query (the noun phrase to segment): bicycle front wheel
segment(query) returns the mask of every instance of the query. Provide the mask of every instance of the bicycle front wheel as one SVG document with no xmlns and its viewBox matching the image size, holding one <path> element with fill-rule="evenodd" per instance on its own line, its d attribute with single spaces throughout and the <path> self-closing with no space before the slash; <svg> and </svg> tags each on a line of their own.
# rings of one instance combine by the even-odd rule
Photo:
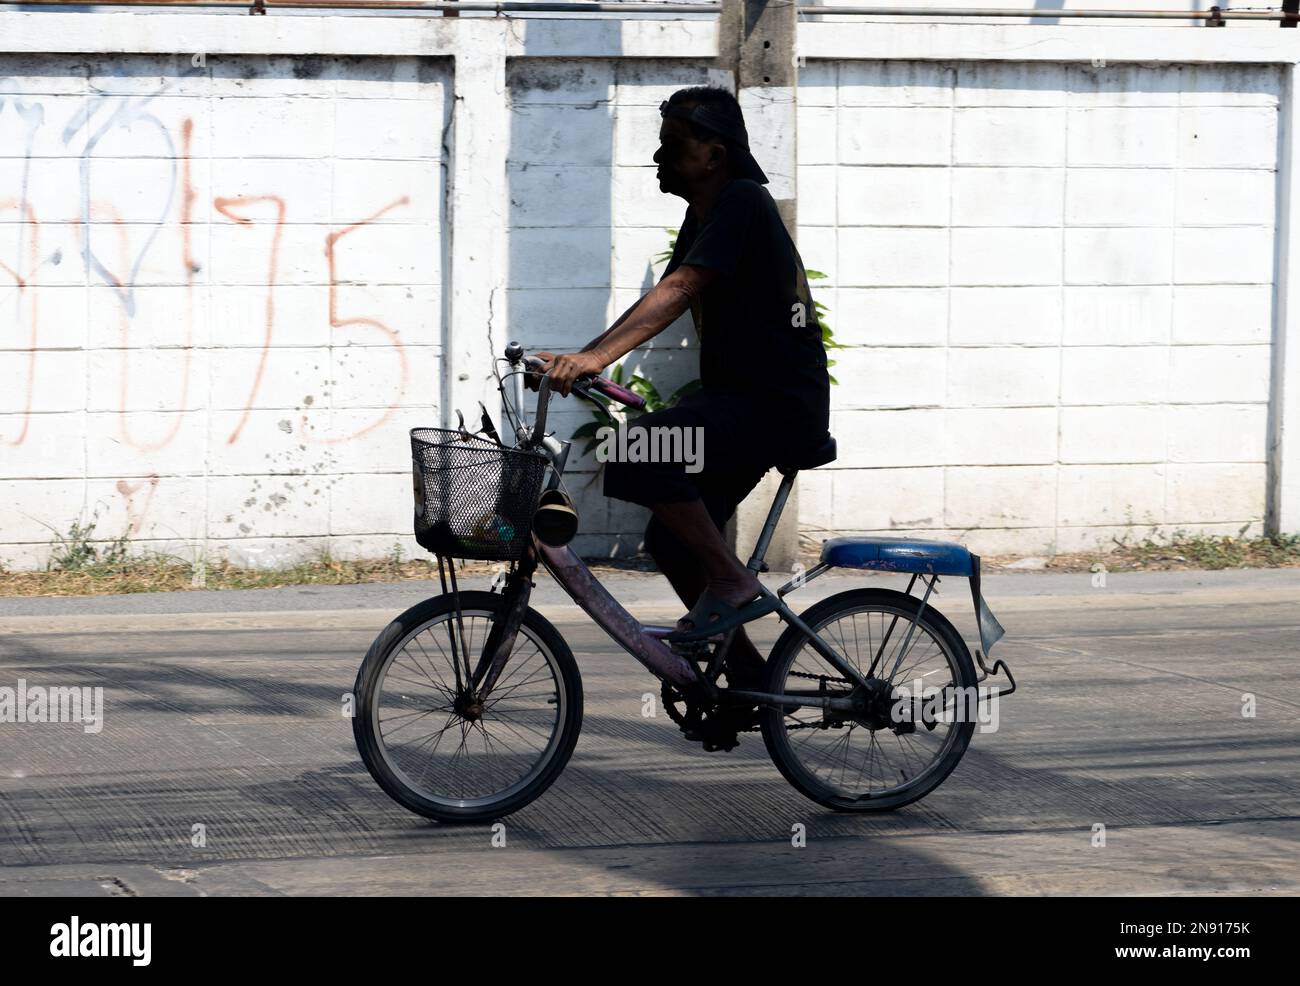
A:
<svg viewBox="0 0 1300 986">
<path fill-rule="evenodd" d="M 920 613 L 920 600 L 902 592 L 879 589 L 860 589 L 833 595 L 800 615 L 802 620 L 867 679 L 866 689 L 847 679 L 809 644 L 809 638 L 792 626 L 778 639 L 768 662 L 768 693 L 849 699 L 854 703 L 853 711 L 832 712 L 812 703 L 796 708 L 765 707 L 761 714 L 761 726 L 768 753 L 786 780 L 812 800 L 838 811 L 877 812 L 895 809 L 924 797 L 948 777 L 966 750 L 976 724 L 968 701 L 978 687 L 974 666 L 963 639 L 947 619 L 931 607 Z M 896 715 L 901 701 L 919 713 L 909 718 Z M 918 693 L 930 696 L 930 705 L 907 697 Z"/>
<path fill-rule="evenodd" d="M 465 658 L 456 651 L 466 645 L 472 669 L 497 618 L 505 619 L 503 596 L 481 591 L 461 591 L 461 623 L 456 620 L 450 594 L 419 603 L 395 619 L 376 639 L 361 666 L 355 688 L 354 737 L 363 760 L 374 779 L 393 799 L 415 813 L 445 822 L 473 822 L 503 817 L 530 803 L 552 784 L 571 756 L 582 725 L 581 677 L 571 651 L 554 627 L 535 610 L 527 609 L 507 665 L 481 708 L 467 701 Z"/>
</svg>

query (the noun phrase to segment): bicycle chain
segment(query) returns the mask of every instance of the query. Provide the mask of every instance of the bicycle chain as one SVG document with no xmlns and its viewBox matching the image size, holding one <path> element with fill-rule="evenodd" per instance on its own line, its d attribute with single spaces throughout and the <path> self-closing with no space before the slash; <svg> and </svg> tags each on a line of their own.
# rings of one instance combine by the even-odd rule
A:
<svg viewBox="0 0 1300 986">
<path fill-rule="evenodd" d="M 848 679 L 838 678 L 830 678 L 826 676 L 792 671 L 787 671 L 787 677 L 791 676 L 824 682 L 834 682 L 846 684 L 853 684 Z M 830 728 L 823 722 L 797 722 L 793 724 L 786 723 L 786 732 L 800 729 L 815 728 L 821 729 Z M 741 730 L 737 732 L 757 732 L 762 729 L 758 725 Z"/>
<path fill-rule="evenodd" d="M 822 682 L 834 682 L 848 685 L 853 683 L 847 679 L 839 678 L 831 678 L 827 676 L 789 670 L 786 675 Z M 803 723 L 786 724 L 786 731 L 792 731 L 800 729 L 815 728 L 821 729 L 830 728 L 824 722 L 807 722 Z M 683 723 L 670 711 L 670 704 L 665 693 L 663 697 L 668 715 L 679 727 L 683 727 Z M 735 730 L 739 733 L 761 732 L 761 726 L 756 725 Z M 665 682 L 665 691 L 668 686 Z"/>
<path fill-rule="evenodd" d="M 831 678 L 827 676 L 800 672 L 791 670 L 787 672 L 787 677 L 791 676 L 823 682 L 832 682 L 852 685 L 851 680 L 840 678 Z M 830 727 L 823 722 L 806 722 L 806 723 L 786 724 L 786 731 L 793 731 L 799 729 L 812 728 L 825 729 Z"/>
<path fill-rule="evenodd" d="M 842 678 L 831 678 L 827 676 L 808 673 L 797 672 L 790 670 L 786 675 L 821 681 L 832 682 L 847 684 L 853 684 L 850 680 Z"/>
</svg>

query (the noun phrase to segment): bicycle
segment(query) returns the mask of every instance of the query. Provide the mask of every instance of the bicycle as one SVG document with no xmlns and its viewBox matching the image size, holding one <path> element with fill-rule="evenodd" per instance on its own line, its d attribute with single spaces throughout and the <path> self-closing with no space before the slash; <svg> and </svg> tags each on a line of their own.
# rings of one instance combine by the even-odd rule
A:
<svg viewBox="0 0 1300 986">
<path fill-rule="evenodd" d="M 562 479 L 570 444 L 545 433 L 551 381 L 540 375 L 534 424 L 524 417 L 524 375 L 537 379 L 541 365 L 513 342 L 493 365 L 513 445 L 501 440 L 485 410 L 477 434 L 465 429 L 412 429 L 416 539 L 437 555 L 442 592 L 397 616 L 377 637 L 357 672 L 353 734 L 368 770 L 386 794 L 414 813 L 445 822 L 483 821 L 506 816 L 535 800 L 555 781 L 572 755 L 581 728 L 583 695 L 578 665 L 559 631 L 528 603 L 538 562 L 596 624 L 661 682 L 665 710 L 685 735 L 709 751 L 730 751 L 740 739 L 727 708 L 759 706 L 759 726 L 767 752 L 785 779 L 809 799 L 837 811 L 873 812 L 897 809 L 928 795 L 948 777 L 966 751 L 976 724 L 970 705 L 970 692 L 991 675 L 1004 674 L 1011 686 L 974 700 L 995 700 L 1015 692 L 1015 681 L 1003 660 L 988 668 L 984 657 L 1004 632 L 981 597 L 979 557 L 957 543 L 893 537 L 837 537 L 824 542 L 818 563 L 773 591 L 762 588 L 787 626 L 770 653 L 762 689 L 745 690 L 718 685 L 733 630 L 690 643 L 664 643 L 674 627 L 642 624 L 620 605 L 568 545 L 577 521 L 566 525 Z M 860 587 L 837 593 L 796 615 L 783 598 L 834 567 L 911 574 L 906 591 Z M 826 464 L 837 456 L 833 437 L 822 445 L 777 466 L 782 479 L 747 566 L 757 575 L 798 471 Z M 973 659 L 959 631 L 928 602 L 941 576 L 968 577 L 982 647 Z M 604 377 L 581 378 L 571 392 L 601 408 L 645 406 L 637 396 Z M 506 561 L 505 577 L 485 592 L 458 588 L 455 558 Z M 560 523 L 534 524 L 539 505 L 558 506 Z M 911 595 L 918 578 L 926 585 L 923 597 Z M 495 364 L 509 364 L 503 379 Z"/>
</svg>

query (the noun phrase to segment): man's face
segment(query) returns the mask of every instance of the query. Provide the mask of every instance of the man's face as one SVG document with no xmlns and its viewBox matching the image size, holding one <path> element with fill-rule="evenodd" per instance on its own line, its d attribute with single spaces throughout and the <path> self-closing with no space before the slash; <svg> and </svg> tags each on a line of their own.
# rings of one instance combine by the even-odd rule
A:
<svg viewBox="0 0 1300 986">
<path fill-rule="evenodd" d="M 708 165 L 713 159 L 715 171 L 719 166 L 725 167 L 725 158 L 719 159 L 725 152 L 719 143 L 699 141 L 693 137 L 687 123 L 679 119 L 666 118 L 661 121 L 659 138 L 660 146 L 652 158 L 658 166 L 657 175 L 661 191 L 689 199 L 694 189 L 703 185 L 709 172 Z"/>
</svg>

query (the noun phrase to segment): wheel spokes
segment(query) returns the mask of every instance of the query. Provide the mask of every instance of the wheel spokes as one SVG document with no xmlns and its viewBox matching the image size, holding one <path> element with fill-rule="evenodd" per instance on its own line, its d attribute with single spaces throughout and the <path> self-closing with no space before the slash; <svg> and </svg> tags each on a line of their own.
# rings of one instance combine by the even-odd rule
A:
<svg viewBox="0 0 1300 986">
<path fill-rule="evenodd" d="M 391 767 L 411 789 L 430 801 L 458 803 L 495 801 L 524 786 L 543 769 L 557 745 L 566 699 L 555 658 L 523 627 L 502 676 L 479 707 L 469 701 L 466 689 L 456 690 L 454 657 L 446 652 L 440 640 L 448 614 L 418 628 L 397 648 L 382 671 L 373 697 L 377 744 Z M 493 620 L 492 614 L 464 612 L 464 641 L 486 640 Z"/>
<path fill-rule="evenodd" d="M 856 709 L 854 713 L 824 711 L 815 705 L 784 712 L 785 743 L 800 769 L 833 796 L 852 799 L 881 797 L 916 784 L 942 761 L 955 732 L 955 723 L 946 715 L 928 718 L 916 713 L 911 724 L 895 722 L 896 702 L 911 702 L 914 712 L 935 689 L 942 689 L 943 707 L 948 708 L 958 675 L 956 663 L 930 629 L 902 610 L 876 606 L 837 614 L 814 629 L 837 649 L 869 680 L 880 680 L 880 673 L 896 664 L 902 642 L 912 628 L 911 639 L 894 679 L 888 719 L 874 706 Z M 838 698 L 857 691 L 819 654 L 805 642 L 790 661 L 781 690 L 818 688 Z"/>
</svg>

